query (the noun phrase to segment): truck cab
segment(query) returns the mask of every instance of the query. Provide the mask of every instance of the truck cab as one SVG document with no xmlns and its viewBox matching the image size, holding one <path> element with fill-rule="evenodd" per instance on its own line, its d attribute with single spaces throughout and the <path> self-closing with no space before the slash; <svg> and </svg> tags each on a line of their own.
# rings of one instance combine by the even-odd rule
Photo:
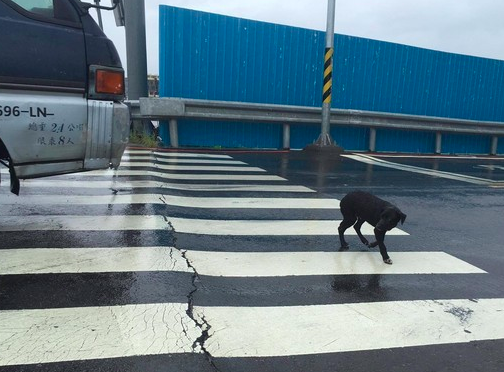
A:
<svg viewBox="0 0 504 372">
<path fill-rule="evenodd" d="M 86 4 L 77 0 L 0 0 L 0 161 L 9 168 L 12 192 L 19 194 L 19 180 L 80 171 L 118 167 L 128 140 L 130 124 L 129 109 L 124 103 L 124 72 L 117 52 L 113 44 L 105 35 L 90 15 Z"/>
</svg>

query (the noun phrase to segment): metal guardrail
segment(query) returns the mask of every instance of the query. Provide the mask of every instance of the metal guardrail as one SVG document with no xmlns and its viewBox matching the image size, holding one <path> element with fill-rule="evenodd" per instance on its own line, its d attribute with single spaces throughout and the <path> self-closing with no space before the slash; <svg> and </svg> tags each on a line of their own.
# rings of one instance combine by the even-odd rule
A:
<svg viewBox="0 0 504 372">
<path fill-rule="evenodd" d="M 140 98 L 140 101 L 129 101 L 133 119 L 168 120 L 170 127 L 170 138 L 172 147 L 178 147 L 178 120 L 184 119 L 246 122 L 275 123 L 284 124 L 283 147 L 289 149 L 290 137 L 290 125 L 301 124 L 321 124 L 321 108 L 297 106 L 218 101 L 172 98 Z M 390 129 L 436 132 L 436 154 L 441 152 L 442 133 L 460 133 L 486 135 L 492 136 L 491 147 L 489 153 L 495 155 L 497 151 L 498 137 L 504 136 L 504 123 L 498 122 L 477 121 L 434 117 L 354 110 L 336 109 L 331 109 L 330 116 L 331 125 L 353 126 L 370 128 L 369 151 L 375 151 L 376 145 L 376 130 L 381 128 Z"/>
</svg>

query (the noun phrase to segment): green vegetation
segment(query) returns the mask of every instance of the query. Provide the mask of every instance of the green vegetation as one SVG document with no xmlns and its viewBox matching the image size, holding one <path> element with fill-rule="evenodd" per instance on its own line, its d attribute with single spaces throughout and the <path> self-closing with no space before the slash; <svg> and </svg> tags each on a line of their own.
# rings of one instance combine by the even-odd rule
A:
<svg viewBox="0 0 504 372">
<path fill-rule="evenodd" d="M 148 134 L 135 131 L 131 131 L 129 138 L 129 143 L 132 144 L 143 146 L 143 147 L 156 148 L 158 147 L 158 142 L 155 134 Z"/>
</svg>

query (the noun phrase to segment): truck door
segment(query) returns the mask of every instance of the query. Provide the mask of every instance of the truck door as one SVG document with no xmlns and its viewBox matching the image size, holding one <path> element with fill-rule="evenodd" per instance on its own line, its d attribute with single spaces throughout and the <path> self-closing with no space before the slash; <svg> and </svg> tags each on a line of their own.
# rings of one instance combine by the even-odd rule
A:
<svg viewBox="0 0 504 372">
<path fill-rule="evenodd" d="M 82 167 L 86 143 L 87 103 L 85 95 L 87 74 L 86 51 L 84 34 L 81 22 L 81 10 L 70 0 L 0 0 L 0 49 L 2 56 L 0 60 L 0 139 L 10 155 L 13 164 L 20 166 L 19 178 L 23 178 L 23 166 L 30 167 L 30 162 L 61 162 L 61 173 Z M 44 168 L 39 166 L 37 172 L 43 175 Z M 33 175 L 33 170 L 26 169 L 26 174 Z"/>
</svg>

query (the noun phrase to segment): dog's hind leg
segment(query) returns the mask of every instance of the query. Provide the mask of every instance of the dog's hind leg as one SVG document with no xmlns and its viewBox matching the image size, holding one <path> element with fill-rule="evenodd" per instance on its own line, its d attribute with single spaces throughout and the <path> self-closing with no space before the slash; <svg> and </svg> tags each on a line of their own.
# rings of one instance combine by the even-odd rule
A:
<svg viewBox="0 0 504 372">
<path fill-rule="evenodd" d="M 339 250 L 341 251 L 348 250 L 349 246 L 344 237 L 344 232 L 351 226 L 355 223 L 356 219 L 356 217 L 351 218 L 345 217 L 344 218 L 338 228 L 339 236 L 341 245 Z"/>
<path fill-rule="evenodd" d="M 369 246 L 369 242 L 368 241 L 362 234 L 360 229 L 363 224 L 366 221 L 358 217 L 357 221 L 354 226 L 353 226 L 362 243 L 367 246 Z"/>
</svg>

